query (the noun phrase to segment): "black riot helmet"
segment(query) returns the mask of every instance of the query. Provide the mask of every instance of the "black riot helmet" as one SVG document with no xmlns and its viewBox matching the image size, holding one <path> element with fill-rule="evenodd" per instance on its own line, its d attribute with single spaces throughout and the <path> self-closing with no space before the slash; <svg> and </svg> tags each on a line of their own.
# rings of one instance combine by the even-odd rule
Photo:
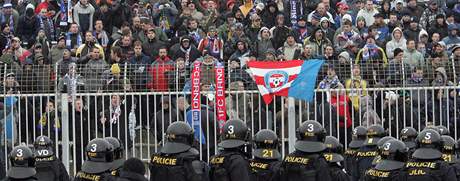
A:
<svg viewBox="0 0 460 181">
<path fill-rule="evenodd" d="M 28 147 L 24 145 L 20 145 L 13 148 L 9 155 L 9 158 L 11 166 L 7 173 L 8 177 L 10 177 L 16 179 L 22 179 L 31 177 L 35 175 L 36 174 L 35 165 L 35 157 L 31 149 Z"/>
<path fill-rule="evenodd" d="M 110 143 L 113 146 L 114 150 L 114 160 L 119 159 L 121 159 L 123 157 L 124 147 L 123 149 L 123 144 L 120 139 L 113 137 L 105 137 L 104 139 Z"/>
<path fill-rule="evenodd" d="M 382 160 L 378 163 L 376 164 L 375 168 L 379 170 L 386 171 L 394 170 L 402 168 L 407 160 L 408 149 L 404 142 L 401 141 L 396 139 L 390 139 L 384 143 L 381 149 L 381 153 L 380 155 Z"/>
<path fill-rule="evenodd" d="M 382 138 L 377 142 L 377 146 L 381 152 L 382 148 L 386 142 L 390 140 L 395 139 L 394 137 L 390 136 L 386 136 Z"/>
<path fill-rule="evenodd" d="M 367 138 L 364 142 L 364 144 L 362 145 L 369 146 L 376 146 L 378 142 L 381 138 L 386 136 L 387 134 L 384 128 L 380 125 L 371 125 L 367 130 L 367 135 L 366 133 Z"/>
<path fill-rule="evenodd" d="M 342 145 L 337 138 L 332 136 L 326 136 L 324 145 L 325 143 L 326 148 L 323 154 L 327 161 L 331 163 L 344 161 L 344 159 L 342 155 L 344 151 L 343 143 Z"/>
<path fill-rule="evenodd" d="M 456 161 L 455 151 L 457 147 L 457 142 L 450 136 L 446 135 L 442 135 L 441 137 L 442 143 L 441 151 L 443 155 L 442 156 L 443 160 L 447 162 L 452 163 Z"/>
<path fill-rule="evenodd" d="M 353 129 L 352 137 L 352 141 L 349 143 L 349 147 L 352 149 L 356 149 L 362 146 L 363 143 L 366 138 L 367 132 L 367 128 L 366 128 L 363 126 L 358 126 Z"/>
<path fill-rule="evenodd" d="M 222 130 L 222 134 L 221 141 L 218 145 L 220 147 L 225 148 L 223 149 L 237 148 L 242 146 L 247 145 L 250 138 L 250 133 L 249 129 L 245 123 L 243 121 L 239 120 L 228 120 L 224 125 Z"/>
<path fill-rule="evenodd" d="M 166 141 L 164 145 L 161 149 L 161 153 L 173 154 L 178 153 L 184 152 L 192 148 L 192 146 L 194 139 L 194 134 L 193 129 L 192 129 L 188 123 L 178 121 L 173 123 L 169 125 L 166 131 Z"/>
<path fill-rule="evenodd" d="M 437 126 L 438 131 L 441 136 L 444 135 L 449 135 L 450 133 L 448 129 L 446 129 L 448 128 L 442 125 L 438 125 L 440 126 Z"/>
<path fill-rule="evenodd" d="M 440 150 L 442 146 L 442 142 L 440 134 L 436 130 L 432 129 L 426 129 L 419 133 L 419 134 L 416 139 L 416 149 L 412 155 L 414 158 L 421 159 L 437 159 L 441 158 L 442 154 Z"/>
<path fill-rule="evenodd" d="M 49 137 L 45 136 L 40 136 L 36 138 L 34 142 L 34 155 L 38 158 L 46 158 L 52 156 L 54 156 L 53 142 Z"/>
<path fill-rule="evenodd" d="M 101 173 L 110 170 L 112 167 L 112 163 L 114 159 L 114 157 L 113 153 L 114 149 L 112 145 L 109 142 L 102 138 L 95 138 L 89 142 L 85 149 L 87 160 L 82 166 L 82 171 L 88 173 Z"/>
<path fill-rule="evenodd" d="M 326 149 L 326 147 L 324 143 L 326 136 L 326 131 L 321 124 L 317 122 L 312 120 L 309 120 L 302 123 L 298 129 L 297 127 L 296 134 L 297 140 L 294 146 L 298 150 L 302 151 L 303 152 L 311 153 L 320 152 Z"/>
<path fill-rule="evenodd" d="M 409 149 L 412 149 L 416 147 L 415 140 L 418 134 L 418 133 L 414 128 L 410 127 L 406 127 L 401 130 L 400 137 L 401 141 L 403 141 Z"/>
<path fill-rule="evenodd" d="M 253 155 L 258 158 L 263 159 L 277 159 L 281 158 L 281 155 L 278 150 L 279 145 L 279 141 L 277 136 L 275 132 L 271 130 L 267 129 L 262 129 L 264 130 L 261 130 L 255 134 L 253 139 L 254 145 Z"/>
</svg>

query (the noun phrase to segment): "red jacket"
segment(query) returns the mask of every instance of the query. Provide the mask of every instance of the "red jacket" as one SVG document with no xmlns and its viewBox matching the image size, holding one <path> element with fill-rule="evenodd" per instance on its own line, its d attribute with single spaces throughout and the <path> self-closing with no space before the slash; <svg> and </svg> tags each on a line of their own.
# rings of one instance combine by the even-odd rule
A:
<svg viewBox="0 0 460 181">
<path fill-rule="evenodd" d="M 150 75 L 150 80 L 147 84 L 147 88 L 152 89 L 159 92 L 164 91 L 168 91 L 168 82 L 167 78 L 165 74 L 166 72 L 174 70 L 174 62 L 168 57 L 163 58 L 165 59 L 161 59 L 158 57 L 150 66 L 148 71 Z"/>
<path fill-rule="evenodd" d="M 339 97 L 338 97 L 334 94 L 332 94 L 331 97 L 330 104 L 338 110 L 338 116 L 342 117 L 340 118 L 345 118 L 346 122 L 346 126 L 347 128 L 351 127 L 352 123 L 351 114 L 350 110 L 352 105 L 350 103 L 349 105 L 350 99 L 350 98 L 344 94 L 339 95 Z M 340 127 L 344 127 L 344 124 L 343 119 L 339 119 L 339 125 Z"/>
</svg>

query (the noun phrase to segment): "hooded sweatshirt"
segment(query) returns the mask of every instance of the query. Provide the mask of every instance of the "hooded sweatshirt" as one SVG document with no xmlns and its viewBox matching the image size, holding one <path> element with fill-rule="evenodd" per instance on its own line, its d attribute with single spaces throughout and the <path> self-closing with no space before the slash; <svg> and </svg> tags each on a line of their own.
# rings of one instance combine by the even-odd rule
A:
<svg viewBox="0 0 460 181">
<path fill-rule="evenodd" d="M 460 28 L 459 27 L 460 25 L 452 24 L 448 26 L 448 36 L 442 39 L 442 41 L 446 44 L 448 53 L 449 52 L 451 52 L 453 46 L 457 44 L 460 44 L 460 36 L 459 38 L 460 30 L 459 32 Z M 457 30 L 457 34 L 455 35 L 452 34 L 453 29 L 454 30 Z"/>
<path fill-rule="evenodd" d="M 396 48 L 401 48 L 399 49 L 405 50 L 406 48 L 406 40 L 403 34 L 403 31 L 398 27 L 394 29 L 391 35 L 391 41 L 388 42 L 386 46 L 386 53 L 389 59 L 391 59 L 394 57 L 393 52 Z M 396 31 L 399 31 L 401 34 L 401 38 L 398 40 L 395 39 L 394 35 Z"/>
</svg>

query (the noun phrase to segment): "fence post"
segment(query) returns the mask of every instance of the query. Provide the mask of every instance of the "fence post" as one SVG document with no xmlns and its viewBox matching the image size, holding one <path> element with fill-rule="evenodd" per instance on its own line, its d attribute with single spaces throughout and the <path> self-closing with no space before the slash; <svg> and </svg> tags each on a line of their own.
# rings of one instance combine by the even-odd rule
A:
<svg viewBox="0 0 460 181">
<path fill-rule="evenodd" d="M 69 169 L 70 169 L 70 163 L 69 150 L 70 152 L 69 145 L 69 123 L 68 104 L 68 93 L 62 93 L 61 96 L 61 103 L 62 123 L 62 143 L 61 141 L 62 149 L 62 159 L 61 159 L 68 173 L 71 173 Z M 74 163 L 75 162 L 75 158 L 73 158 Z"/>
<path fill-rule="evenodd" d="M 295 111 L 295 102 L 294 98 L 288 98 L 288 137 L 289 149 L 289 153 L 293 152 L 294 150 L 294 145 L 296 140 L 295 129 L 296 116 Z"/>
</svg>

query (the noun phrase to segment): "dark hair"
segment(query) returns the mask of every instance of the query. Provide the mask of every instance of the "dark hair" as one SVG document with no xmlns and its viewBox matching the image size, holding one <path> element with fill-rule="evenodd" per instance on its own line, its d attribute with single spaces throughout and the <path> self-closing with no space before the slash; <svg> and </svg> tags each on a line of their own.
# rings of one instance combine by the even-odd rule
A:
<svg viewBox="0 0 460 181">
<path fill-rule="evenodd" d="M 343 23 L 343 25 L 347 25 L 352 26 L 352 22 L 348 20 L 345 20 Z"/>
<path fill-rule="evenodd" d="M 141 46 L 142 48 L 142 42 L 138 40 L 136 40 L 133 44 L 134 46 L 132 47 Z"/>
<path fill-rule="evenodd" d="M 111 46 L 111 51 L 118 57 L 122 57 L 122 51 L 121 47 L 117 46 L 113 46 L 112 48 Z"/>
<path fill-rule="evenodd" d="M 406 43 L 408 46 L 409 42 L 414 41 L 414 43 L 416 43 L 418 42 L 414 39 L 407 39 Z"/>
</svg>

